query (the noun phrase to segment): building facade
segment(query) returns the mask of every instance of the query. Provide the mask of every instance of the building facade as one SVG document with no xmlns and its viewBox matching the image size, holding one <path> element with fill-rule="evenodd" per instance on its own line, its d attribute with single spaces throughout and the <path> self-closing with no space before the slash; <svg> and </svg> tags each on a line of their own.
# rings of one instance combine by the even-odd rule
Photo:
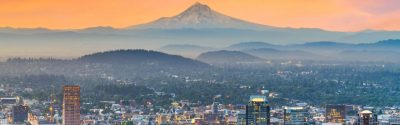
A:
<svg viewBox="0 0 400 125">
<path fill-rule="evenodd" d="M 217 102 L 213 102 L 211 109 L 213 114 L 218 114 L 219 112 L 218 113 L 219 109 L 218 110 L 219 103 Z"/>
<path fill-rule="evenodd" d="M 346 106 L 344 105 L 326 105 L 326 122 L 331 123 L 336 123 L 345 124 L 346 112 Z"/>
<path fill-rule="evenodd" d="M 377 115 L 368 110 L 364 110 L 362 111 L 358 114 L 358 118 L 356 123 L 354 124 L 357 125 L 378 125 L 378 122 Z"/>
<path fill-rule="evenodd" d="M 12 123 L 17 124 L 19 124 L 26 123 L 28 118 L 29 107 L 28 106 L 20 105 L 15 105 L 17 106 L 13 106 L 12 111 Z"/>
<path fill-rule="evenodd" d="M 304 107 L 284 107 L 284 125 L 308 125 L 309 123 L 310 116 L 307 109 Z"/>
<path fill-rule="evenodd" d="M 237 114 L 237 125 L 246 125 L 246 114 L 245 110 L 240 110 Z"/>
<path fill-rule="evenodd" d="M 246 107 L 246 125 L 270 125 L 270 107 L 268 103 L 267 98 L 266 96 L 256 95 L 250 97 L 250 100 L 247 106 Z"/>
<path fill-rule="evenodd" d="M 62 110 L 63 120 L 63 125 L 80 125 L 80 86 L 74 85 L 68 85 L 63 87 L 63 106 Z"/>
</svg>

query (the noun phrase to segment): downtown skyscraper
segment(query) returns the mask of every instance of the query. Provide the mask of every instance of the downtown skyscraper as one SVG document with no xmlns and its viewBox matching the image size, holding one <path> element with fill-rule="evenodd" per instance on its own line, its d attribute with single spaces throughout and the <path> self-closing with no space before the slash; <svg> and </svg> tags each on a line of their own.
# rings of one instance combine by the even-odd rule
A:
<svg viewBox="0 0 400 125">
<path fill-rule="evenodd" d="M 346 113 L 346 109 L 345 105 L 326 105 L 326 122 L 331 123 L 336 123 L 345 124 Z"/>
<path fill-rule="evenodd" d="M 63 125 L 79 125 L 81 124 L 80 117 L 80 86 L 74 85 L 67 85 L 63 87 L 63 106 L 62 110 L 63 120 Z"/>
<path fill-rule="evenodd" d="M 267 98 L 266 96 L 258 95 L 252 95 L 254 96 L 250 96 L 250 100 L 248 104 L 246 106 L 246 124 L 249 125 L 270 125 L 270 107 L 268 103 Z"/>
</svg>

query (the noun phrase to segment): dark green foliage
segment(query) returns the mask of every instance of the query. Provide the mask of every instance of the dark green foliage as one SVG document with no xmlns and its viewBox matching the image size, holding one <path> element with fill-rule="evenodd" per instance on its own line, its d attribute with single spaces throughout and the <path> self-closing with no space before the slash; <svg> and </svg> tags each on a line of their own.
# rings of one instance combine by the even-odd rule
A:
<svg viewBox="0 0 400 125">
<path fill-rule="evenodd" d="M 173 67 L 183 68 L 196 67 L 204 68 L 208 67 L 208 64 L 207 64 L 180 56 L 174 55 L 170 55 L 163 53 L 155 51 L 145 50 L 116 50 L 114 51 L 109 51 L 97 53 L 92 54 L 83 56 L 78 59 L 79 61 L 97 63 L 107 63 L 119 65 L 143 66 L 152 66 Z"/>
<path fill-rule="evenodd" d="M 222 95 L 216 101 L 223 103 L 242 104 L 246 103 L 250 95 L 255 94 L 263 88 L 279 95 L 275 98 L 271 99 L 271 103 L 283 104 L 295 100 L 303 101 L 314 105 L 335 104 L 355 104 L 377 106 L 385 106 L 400 105 L 400 68 L 399 64 L 372 62 L 365 63 L 359 62 L 350 63 L 336 62 L 292 62 L 288 64 L 282 64 L 288 61 L 273 61 L 269 64 L 255 65 L 234 65 L 218 67 L 211 67 L 206 70 L 197 68 L 166 68 L 162 66 L 149 66 L 125 64 L 117 64 L 81 62 L 76 61 L 28 61 L 6 62 L 0 63 L 0 83 L 9 88 L 16 88 L 12 96 L 19 95 L 29 99 L 48 100 L 51 93 L 55 94 L 59 103 L 62 98 L 62 86 L 66 84 L 77 84 L 82 86 L 82 102 L 95 103 L 99 101 L 135 100 L 138 105 L 143 105 L 150 101 L 156 106 L 168 106 L 172 101 L 185 99 L 202 104 L 210 104 L 216 95 Z M 4 96 L 10 96 L 8 92 L 4 92 Z M 24 91 L 30 89 L 34 91 Z"/>
<path fill-rule="evenodd" d="M 205 62 L 213 64 L 232 64 L 237 63 L 248 62 L 261 61 L 261 59 L 252 55 L 243 52 L 237 51 L 232 51 L 223 50 L 219 51 L 213 51 L 200 54 L 197 58 L 198 59 Z"/>
<path fill-rule="evenodd" d="M 125 84 L 108 84 L 106 85 L 99 85 L 94 88 L 94 91 L 95 89 L 97 93 L 102 93 L 105 99 L 108 98 L 113 99 L 113 97 L 117 96 L 121 96 L 123 100 L 124 98 L 127 99 L 134 98 L 145 95 L 152 94 L 154 93 L 154 91 L 144 86 L 139 86 L 131 84 L 123 85 Z"/>
</svg>

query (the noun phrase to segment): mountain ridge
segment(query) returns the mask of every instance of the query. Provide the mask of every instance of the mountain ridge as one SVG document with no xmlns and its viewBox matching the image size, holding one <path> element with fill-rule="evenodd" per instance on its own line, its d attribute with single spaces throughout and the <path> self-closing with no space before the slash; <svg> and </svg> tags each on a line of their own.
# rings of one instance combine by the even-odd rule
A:
<svg viewBox="0 0 400 125">
<path fill-rule="evenodd" d="M 203 53 L 198 56 L 197 59 L 204 62 L 211 64 L 237 64 L 248 63 L 261 62 L 263 59 L 260 58 L 246 53 L 245 52 L 237 51 L 221 50 L 217 50 L 219 51 L 212 51 Z"/>
<path fill-rule="evenodd" d="M 139 49 L 127 49 L 123 50 L 114 50 L 110 51 L 98 52 L 82 56 L 75 60 L 78 60 L 76 61 L 95 63 L 103 63 L 120 65 L 124 65 L 147 66 L 157 66 L 159 65 L 163 67 L 209 67 L 209 65 L 196 60 L 191 59 L 182 57 L 183 56 L 176 55 L 172 55 L 156 51 Z"/>
<path fill-rule="evenodd" d="M 264 25 L 248 22 L 225 15 L 215 11 L 206 5 L 197 3 L 190 7 L 185 11 L 174 16 L 161 18 L 152 22 L 131 27 L 125 28 L 116 28 L 104 26 L 84 28 L 85 29 L 76 29 L 54 30 L 43 28 L 4 28 L 0 28 L 0 43 L 5 46 L 0 46 L 0 50 L 4 51 L 0 56 L 6 57 L 25 56 L 23 57 L 36 56 L 44 56 L 48 57 L 53 56 L 66 56 L 70 57 L 79 56 L 85 53 L 114 49 L 156 49 L 169 44 L 192 44 L 202 46 L 210 46 L 214 48 L 224 47 L 242 41 L 266 41 L 278 45 L 277 47 L 281 47 L 285 45 L 300 44 L 312 41 L 344 41 L 347 43 L 369 43 L 386 39 L 400 39 L 400 31 L 374 31 L 352 32 L 343 32 L 331 31 L 315 28 L 287 28 Z M 70 51 L 72 47 L 77 51 Z"/>
<path fill-rule="evenodd" d="M 244 29 L 261 30 L 265 30 L 275 28 L 275 27 L 260 24 L 252 23 L 239 19 L 228 16 L 213 10 L 208 6 L 204 4 L 197 2 L 182 12 L 175 16 L 169 17 L 162 17 L 154 21 L 148 23 L 136 25 L 128 27 L 128 29 L 146 29 L 153 28 L 168 29 L 191 28 L 201 29 L 202 28 L 231 28 Z"/>
<path fill-rule="evenodd" d="M 215 48 L 204 46 L 195 45 L 185 44 L 170 44 L 168 45 L 163 46 L 158 49 L 159 51 L 171 54 L 175 54 L 183 56 L 192 58 L 196 58 L 199 54 L 209 51 L 212 51 L 217 49 Z"/>
</svg>

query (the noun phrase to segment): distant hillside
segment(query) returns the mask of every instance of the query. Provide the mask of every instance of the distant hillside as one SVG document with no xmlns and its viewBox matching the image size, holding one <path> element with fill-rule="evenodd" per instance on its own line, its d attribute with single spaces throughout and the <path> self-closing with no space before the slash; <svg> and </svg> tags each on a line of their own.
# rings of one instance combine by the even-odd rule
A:
<svg viewBox="0 0 400 125">
<path fill-rule="evenodd" d="M 339 52 L 345 50 L 362 50 L 387 51 L 387 50 L 400 52 L 400 39 L 388 39 L 370 43 L 366 43 L 354 44 L 342 42 L 328 41 L 322 41 L 308 42 L 301 44 L 300 44 L 279 45 L 262 42 L 243 42 L 235 44 L 230 45 L 228 48 L 234 50 L 248 50 L 253 49 L 268 48 L 282 50 L 301 50 L 317 52 L 322 51 L 328 51 L 333 52 L 331 51 Z"/>
<path fill-rule="evenodd" d="M 251 63 L 261 61 L 263 60 L 258 57 L 256 57 L 246 53 L 238 51 L 232 51 L 222 50 L 220 51 L 215 51 L 203 53 L 200 55 L 199 55 L 197 59 L 211 64 L 230 64 L 247 63 Z"/>
<path fill-rule="evenodd" d="M 394 47 L 392 46 L 400 47 L 400 39 L 388 39 L 390 40 L 385 40 L 377 42 L 376 45 L 384 45 L 390 46 Z"/>
<path fill-rule="evenodd" d="M 203 46 L 194 45 L 186 44 L 170 44 L 172 45 L 167 45 L 160 48 L 159 51 L 171 54 L 175 54 L 184 56 L 188 57 L 195 58 L 200 54 L 205 52 L 217 50 L 215 48 Z"/>
<path fill-rule="evenodd" d="M 348 47 L 353 45 L 351 44 L 344 43 L 329 41 L 319 41 L 315 42 L 308 42 L 303 44 L 297 45 L 294 46 L 310 47 L 332 47 L 330 48 L 334 47 L 336 48 L 337 47 Z"/>
<path fill-rule="evenodd" d="M 312 53 L 300 50 L 280 50 L 268 48 L 261 48 L 257 49 L 243 50 L 245 52 L 255 56 L 260 57 L 264 59 L 286 59 L 305 60 L 318 60 L 323 59 L 323 57 Z"/>
<path fill-rule="evenodd" d="M 240 50 L 251 49 L 266 48 L 277 47 L 277 45 L 275 45 L 263 42 L 257 41 L 254 41 L 250 42 L 244 42 L 236 44 L 230 45 L 232 46 L 227 47 L 227 49 L 234 50 Z"/>
<path fill-rule="evenodd" d="M 114 50 L 116 51 L 111 51 L 101 52 L 83 56 L 78 59 L 78 61 L 88 62 L 93 63 L 104 63 L 120 65 L 128 65 L 141 66 L 164 67 L 199 67 L 208 67 L 209 65 L 198 61 L 183 57 L 175 55 L 171 55 L 160 52 L 155 51 L 143 50 Z"/>
<path fill-rule="evenodd" d="M 359 50 L 361 51 L 353 50 L 346 50 L 338 54 L 338 59 L 345 61 L 374 61 L 393 62 L 400 62 L 400 54 L 399 52 L 389 51 L 382 51 L 364 50 Z"/>
<path fill-rule="evenodd" d="M 373 43 L 369 43 L 359 44 L 359 46 L 368 47 L 389 47 L 391 48 L 396 47 L 400 48 L 400 39 L 387 39 L 389 40 L 384 40 Z"/>
<path fill-rule="evenodd" d="M 102 26 L 80 29 L 64 29 L 56 30 L 41 28 L 16 28 L 8 27 L 0 28 L 0 50 L 2 50 L 1 57 L 76 57 L 85 53 L 113 49 L 127 49 L 132 48 L 153 49 L 172 44 L 193 44 L 203 46 L 210 46 L 216 48 L 222 48 L 236 43 L 242 41 L 266 41 L 279 46 L 271 46 L 266 43 L 247 43 L 229 48 L 223 48 L 229 50 L 250 49 L 284 47 L 284 49 L 299 50 L 298 48 L 293 49 L 286 46 L 287 45 L 300 44 L 313 41 L 342 41 L 353 44 L 358 43 L 371 43 L 377 41 L 388 39 L 400 39 L 400 31 L 373 31 L 373 30 L 358 32 L 342 32 L 328 31 L 316 28 L 296 28 L 278 27 L 267 25 L 262 25 L 235 18 L 216 11 L 204 4 L 196 3 L 181 12 L 175 16 L 167 17 L 163 17 L 145 24 L 136 25 L 125 28 L 101 27 Z M 330 46 L 323 49 L 317 48 L 312 42 L 311 50 L 319 51 L 340 52 L 334 47 Z M 318 43 L 320 44 L 329 45 L 326 43 Z M 392 52 L 396 49 L 392 47 Z M 297 46 L 303 48 L 306 46 Z"/>
</svg>

